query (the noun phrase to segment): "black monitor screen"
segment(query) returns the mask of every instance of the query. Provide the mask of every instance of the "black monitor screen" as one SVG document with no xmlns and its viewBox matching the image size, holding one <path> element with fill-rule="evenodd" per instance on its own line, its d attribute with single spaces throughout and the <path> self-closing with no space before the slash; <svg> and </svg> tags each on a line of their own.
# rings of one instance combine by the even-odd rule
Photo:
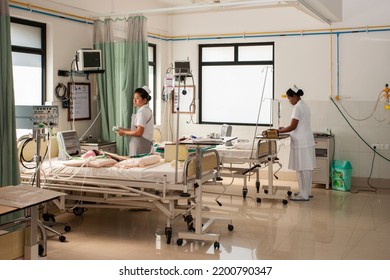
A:
<svg viewBox="0 0 390 280">
<path fill-rule="evenodd" d="M 84 52 L 84 67 L 100 67 L 100 52 Z"/>
</svg>

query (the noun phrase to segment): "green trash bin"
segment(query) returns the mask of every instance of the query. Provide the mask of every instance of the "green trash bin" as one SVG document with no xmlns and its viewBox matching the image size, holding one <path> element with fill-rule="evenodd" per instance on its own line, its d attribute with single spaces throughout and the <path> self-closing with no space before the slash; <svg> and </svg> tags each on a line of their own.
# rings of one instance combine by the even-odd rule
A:
<svg viewBox="0 0 390 280">
<path fill-rule="evenodd" d="M 332 189 L 342 191 L 350 191 L 351 187 L 351 183 L 352 167 L 351 163 L 349 161 L 339 160 L 334 160 L 333 162 L 332 160 L 331 170 L 330 174 L 331 174 Z"/>
</svg>

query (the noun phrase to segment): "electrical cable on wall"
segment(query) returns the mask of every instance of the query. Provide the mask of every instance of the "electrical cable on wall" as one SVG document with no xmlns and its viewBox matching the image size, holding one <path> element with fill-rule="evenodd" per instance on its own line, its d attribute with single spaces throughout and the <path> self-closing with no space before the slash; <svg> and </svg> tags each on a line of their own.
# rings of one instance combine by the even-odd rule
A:
<svg viewBox="0 0 390 280">
<path fill-rule="evenodd" d="M 340 101 L 339 103 L 340 105 L 349 117 L 356 121 L 363 121 L 367 120 L 373 116 L 376 111 L 378 107 L 378 105 L 381 99 L 386 96 L 386 94 L 385 90 L 382 90 L 379 94 L 376 102 L 372 112 L 367 117 L 361 118 L 357 118 L 352 116 L 343 105 Z M 375 119 L 380 122 L 381 122 L 385 120 L 386 119 L 380 120 Z M 383 92 L 383 96 L 382 94 Z"/>
<path fill-rule="evenodd" d="M 371 166 L 370 174 L 367 180 L 367 183 L 369 187 L 373 188 L 373 190 L 364 190 L 360 189 L 357 191 L 352 193 L 356 194 L 360 191 L 372 191 L 374 192 L 378 189 L 370 184 L 370 180 L 372 175 L 374 164 L 375 156 L 378 155 L 388 162 L 390 162 L 390 160 L 381 154 L 375 149 L 368 144 L 361 136 L 351 124 L 340 109 L 335 102 L 332 97 L 331 100 L 338 110 L 348 124 L 358 137 L 371 149 L 374 153 Z"/>
<path fill-rule="evenodd" d="M 333 98 L 330 98 L 333 103 L 341 114 L 345 120 L 355 133 L 367 146 L 379 156 L 383 158 L 385 160 L 389 162 L 390 162 L 390 159 L 385 157 L 385 156 L 381 154 L 375 149 L 370 146 L 361 136 L 352 125 L 348 120 L 340 109 L 337 105 Z"/>
<path fill-rule="evenodd" d="M 68 108 L 69 104 L 69 93 L 67 87 L 62 83 L 58 83 L 58 84 L 55 89 L 55 94 L 56 98 L 60 100 L 62 103 L 62 108 Z"/>
</svg>

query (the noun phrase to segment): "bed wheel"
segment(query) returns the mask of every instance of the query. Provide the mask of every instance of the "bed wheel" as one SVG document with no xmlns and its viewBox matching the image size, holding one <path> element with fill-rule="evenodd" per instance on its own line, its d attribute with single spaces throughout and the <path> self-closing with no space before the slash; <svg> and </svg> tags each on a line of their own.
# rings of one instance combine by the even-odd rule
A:
<svg viewBox="0 0 390 280">
<path fill-rule="evenodd" d="M 234 230 L 234 226 L 232 224 L 228 224 L 228 229 L 229 231 L 233 231 Z"/>
<path fill-rule="evenodd" d="M 43 213 L 42 216 L 43 220 L 47 222 L 55 222 L 55 216 L 52 214 L 47 213 Z"/>
<path fill-rule="evenodd" d="M 182 246 L 183 242 L 183 239 L 179 238 L 179 240 L 178 238 L 176 242 L 178 246 Z"/>
<path fill-rule="evenodd" d="M 265 189 L 264 192 L 266 194 L 268 194 L 268 189 Z"/>
<path fill-rule="evenodd" d="M 41 244 L 39 244 L 38 249 L 38 254 L 40 257 L 44 257 L 45 249 L 43 245 Z"/>
<path fill-rule="evenodd" d="M 292 195 L 292 191 L 287 191 L 287 195 L 290 196 Z"/>
<path fill-rule="evenodd" d="M 214 244 L 214 249 L 219 249 L 220 247 L 220 243 L 217 241 L 215 241 Z"/>
<path fill-rule="evenodd" d="M 257 203 L 261 203 L 261 198 L 257 198 L 256 201 Z"/>
<path fill-rule="evenodd" d="M 171 244 L 172 236 L 172 227 L 166 227 L 165 230 L 165 232 L 167 244 Z"/>
<path fill-rule="evenodd" d="M 65 232 L 67 232 L 71 231 L 71 227 L 67 225 L 67 226 L 64 227 Z"/>
<path fill-rule="evenodd" d="M 65 242 L 66 238 L 66 237 L 62 235 L 60 236 L 59 237 L 59 241 L 61 242 Z"/>
<path fill-rule="evenodd" d="M 81 216 L 84 212 L 84 208 L 80 207 L 75 207 L 73 210 L 74 215 L 79 216 Z"/>
<path fill-rule="evenodd" d="M 247 189 L 243 189 L 243 197 L 245 200 L 248 192 L 248 190 Z"/>
<path fill-rule="evenodd" d="M 185 215 L 183 216 L 184 220 L 187 224 L 191 223 L 193 220 L 193 218 L 191 214 L 186 216 Z"/>
<path fill-rule="evenodd" d="M 288 200 L 284 199 L 283 199 L 282 203 L 284 204 L 282 205 L 287 205 L 288 204 Z"/>
<path fill-rule="evenodd" d="M 193 223 L 189 223 L 188 226 L 188 230 L 191 231 L 195 232 L 195 227 L 194 229 Z"/>
</svg>

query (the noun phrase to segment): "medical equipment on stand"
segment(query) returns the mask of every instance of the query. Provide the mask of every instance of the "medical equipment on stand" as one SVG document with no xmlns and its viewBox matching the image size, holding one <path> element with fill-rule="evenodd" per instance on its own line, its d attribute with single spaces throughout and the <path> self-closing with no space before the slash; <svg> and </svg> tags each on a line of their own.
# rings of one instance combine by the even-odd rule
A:
<svg viewBox="0 0 390 280">
<path fill-rule="evenodd" d="M 41 141 L 46 141 L 46 136 L 45 129 L 51 130 L 53 128 L 58 126 L 58 119 L 59 117 L 58 106 L 45 106 L 16 106 L 16 127 L 18 128 L 33 129 L 33 138 L 35 138 L 36 144 L 34 160 L 35 164 L 34 181 L 33 179 L 32 186 L 35 182 L 36 188 L 41 189 L 41 166 L 43 161 L 41 154 Z M 44 222 L 39 221 L 41 228 L 43 227 L 47 230 L 59 236 L 59 241 L 63 242 L 67 239 L 61 233 L 53 229 L 52 226 L 56 224 L 64 225 L 64 230 L 67 232 L 72 229 L 65 223 L 55 223 L 54 215 L 45 212 L 42 216 Z M 41 231 L 44 246 L 40 246 L 40 250 L 39 254 L 43 257 L 46 253 L 46 235 L 45 231 Z M 22 149 L 21 153 L 23 153 Z"/>
</svg>

